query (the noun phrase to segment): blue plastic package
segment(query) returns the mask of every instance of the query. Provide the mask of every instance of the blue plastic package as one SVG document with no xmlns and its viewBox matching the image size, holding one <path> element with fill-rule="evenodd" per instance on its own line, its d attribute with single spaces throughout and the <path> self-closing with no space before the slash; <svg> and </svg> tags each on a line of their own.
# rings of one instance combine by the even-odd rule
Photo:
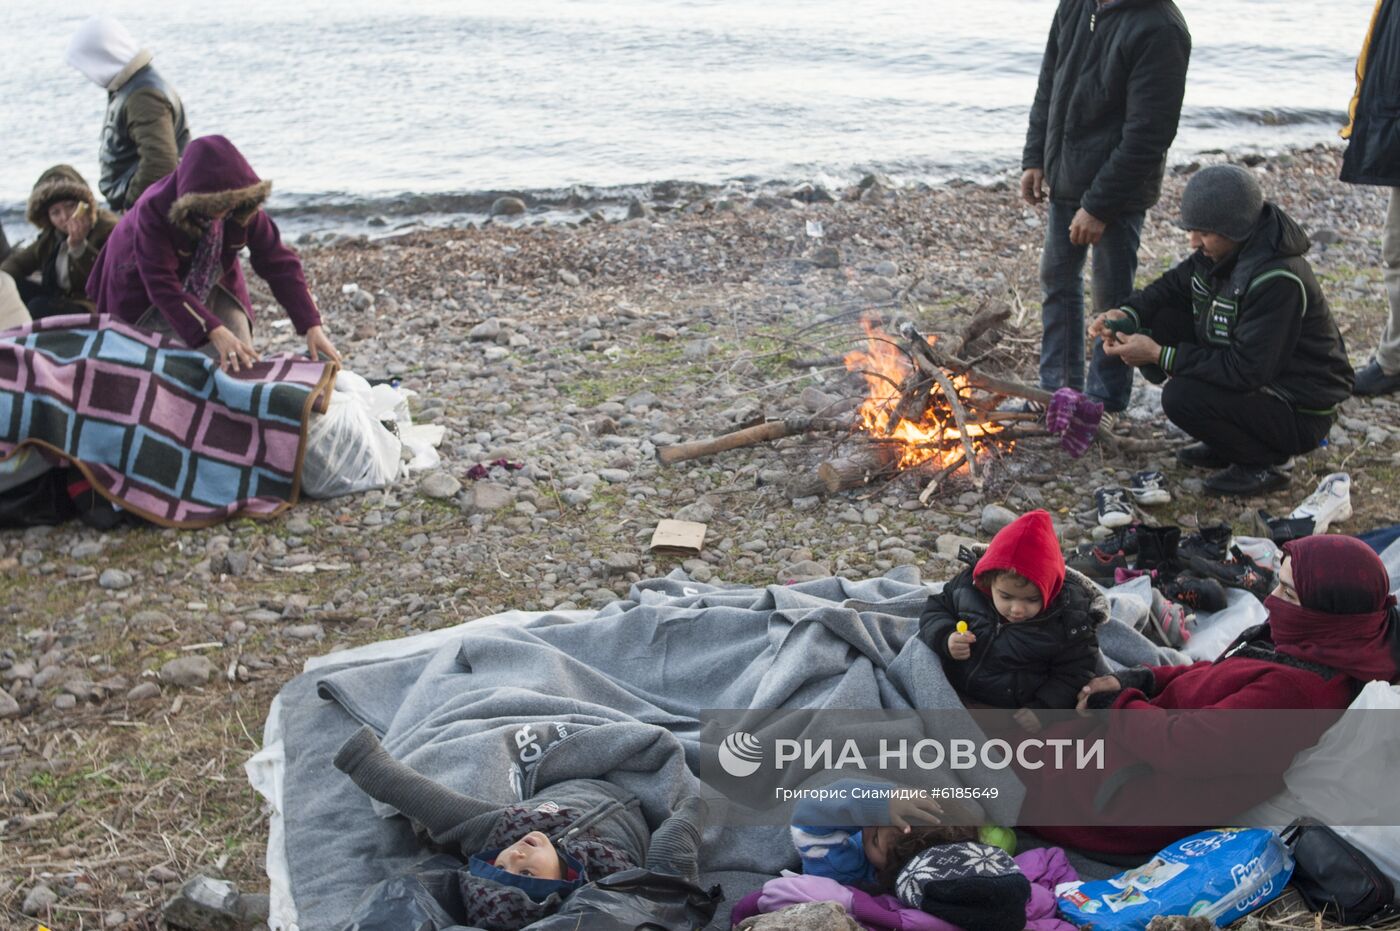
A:
<svg viewBox="0 0 1400 931">
<path fill-rule="evenodd" d="M 1057 889 L 1058 909 L 1069 922 L 1098 931 L 1142 931 L 1155 915 L 1205 916 L 1222 928 L 1280 896 L 1291 876 L 1294 863 L 1285 845 L 1269 830 L 1224 828 L 1202 832 L 1166 847 L 1141 866 L 1107 880 L 1065 884 Z"/>
</svg>

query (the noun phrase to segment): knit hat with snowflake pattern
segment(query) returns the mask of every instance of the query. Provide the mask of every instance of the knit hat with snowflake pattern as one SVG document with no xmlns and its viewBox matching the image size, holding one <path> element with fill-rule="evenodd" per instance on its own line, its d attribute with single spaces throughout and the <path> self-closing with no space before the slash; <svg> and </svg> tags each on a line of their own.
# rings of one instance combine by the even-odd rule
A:
<svg viewBox="0 0 1400 931">
<path fill-rule="evenodd" d="M 1014 860 L 1003 849 L 982 843 L 968 841 L 931 847 L 911 859 L 899 874 L 896 885 L 897 896 L 904 904 L 963 928 L 976 928 L 980 931 L 1022 931 L 1026 924 L 1026 906 L 1031 894 L 1030 883 Z"/>
</svg>

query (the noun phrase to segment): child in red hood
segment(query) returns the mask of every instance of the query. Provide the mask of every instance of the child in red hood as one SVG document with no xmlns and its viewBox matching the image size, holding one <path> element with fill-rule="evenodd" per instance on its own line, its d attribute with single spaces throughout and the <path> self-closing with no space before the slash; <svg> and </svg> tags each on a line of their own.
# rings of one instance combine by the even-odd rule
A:
<svg viewBox="0 0 1400 931">
<path fill-rule="evenodd" d="M 1049 513 L 1038 509 L 1022 516 L 996 534 L 988 546 L 964 550 L 962 557 L 970 567 L 946 584 L 942 592 L 930 597 L 921 618 L 919 636 L 940 656 L 948 679 L 961 696 L 986 706 L 1023 709 L 1017 720 L 1030 731 L 1039 728 L 1032 709 L 1074 708 L 1080 690 L 1097 672 L 1099 661 L 1096 627 L 1110 617 L 1107 599 L 1093 583 L 1080 574 L 1066 568 Z M 966 621 L 967 631 L 958 631 L 958 622 Z"/>
</svg>

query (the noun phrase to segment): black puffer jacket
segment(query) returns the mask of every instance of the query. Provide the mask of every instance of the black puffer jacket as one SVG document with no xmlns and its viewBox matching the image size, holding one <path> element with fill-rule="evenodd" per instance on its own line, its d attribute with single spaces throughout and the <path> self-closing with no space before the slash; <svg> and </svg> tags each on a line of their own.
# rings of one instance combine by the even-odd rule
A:
<svg viewBox="0 0 1400 931">
<path fill-rule="evenodd" d="M 1362 57 L 1358 64 L 1358 85 L 1351 104 L 1351 121 L 1341 134 L 1350 141 L 1343 159 L 1340 178 L 1346 182 L 1400 187 L 1400 95 L 1396 92 L 1400 79 L 1400 0 L 1377 0 Z"/>
<path fill-rule="evenodd" d="M 1107 599 L 1088 578 L 1068 568 L 1062 589 L 1045 612 L 1030 620 L 1010 624 L 997 614 L 990 598 L 973 584 L 973 567 L 985 547 L 966 549 L 960 555 L 970 566 L 946 585 L 941 593 L 930 596 L 920 620 L 919 636 L 940 656 L 949 681 L 960 694 L 976 702 L 1001 708 L 1074 708 L 1081 688 L 1097 673 L 1100 664 L 1096 628 L 1110 618 Z M 976 637 L 968 660 L 953 660 L 948 652 L 947 640 L 962 619 Z"/>
<path fill-rule="evenodd" d="M 1252 234 L 1235 253 L 1217 264 L 1198 251 L 1126 301 L 1124 307 L 1145 327 L 1179 332 L 1185 323 L 1192 322 L 1194 339 L 1163 348 L 1158 362 L 1168 375 L 1193 378 L 1229 392 L 1248 393 L 1263 391 L 1289 402 L 1300 414 L 1330 415 L 1351 393 L 1354 375 L 1340 332 L 1305 255 L 1311 245 L 1305 233 L 1284 211 L 1267 201 Z"/>
<path fill-rule="evenodd" d="M 1109 0 L 1100 7 L 1099 0 L 1062 0 L 1051 27 L 1030 119 L 1022 162 L 1023 169 L 1041 168 L 1053 200 L 1078 204 L 1104 222 L 1126 211 L 1146 210 L 1158 201 L 1168 148 L 1176 135 L 1192 41 L 1184 19 L 1172 0 Z"/>
</svg>

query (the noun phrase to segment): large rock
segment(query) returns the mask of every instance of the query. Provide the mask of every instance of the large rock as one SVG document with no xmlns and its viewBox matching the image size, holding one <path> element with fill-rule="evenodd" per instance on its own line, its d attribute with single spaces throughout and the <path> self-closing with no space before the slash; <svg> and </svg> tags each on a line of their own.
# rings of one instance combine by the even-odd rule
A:
<svg viewBox="0 0 1400 931">
<path fill-rule="evenodd" d="M 474 326 L 469 332 L 468 336 L 471 341 L 486 341 L 495 340 L 500 334 L 502 329 L 499 318 L 489 318 Z"/>
<path fill-rule="evenodd" d="M 212 663 L 204 656 L 195 655 L 180 657 L 169 661 L 162 666 L 160 672 L 161 681 L 187 688 L 191 688 L 204 685 L 214 676 L 216 670 Z"/>
<path fill-rule="evenodd" d="M 6 691 L 0 688 L 0 719 L 2 719 L 18 716 L 20 709 L 19 703 Z"/>
<path fill-rule="evenodd" d="M 953 560 L 957 558 L 960 547 L 977 545 L 981 542 L 973 538 L 951 533 L 943 533 L 936 538 L 935 546 L 938 554 L 946 559 Z"/>
<path fill-rule="evenodd" d="M 51 888 L 44 884 L 40 883 L 31 888 L 25 897 L 20 907 L 20 911 L 25 915 L 37 917 L 45 913 L 47 909 L 58 901 L 58 896 Z"/>
<path fill-rule="evenodd" d="M 1016 513 L 1004 507 L 994 504 L 988 504 L 981 510 L 980 525 L 983 532 L 993 535 L 1014 521 L 1017 517 Z"/>
<path fill-rule="evenodd" d="M 123 590 L 133 585 L 133 577 L 128 573 L 120 569 L 110 568 L 102 571 L 98 580 L 99 587 L 110 590 Z"/>
<path fill-rule="evenodd" d="M 831 573 L 828 567 L 820 563 L 810 560 L 803 560 L 784 566 L 777 575 L 777 579 L 780 583 L 808 581 L 830 577 Z"/>
<path fill-rule="evenodd" d="M 446 472 L 436 471 L 424 477 L 420 483 L 420 489 L 425 496 L 436 499 L 444 499 L 454 497 L 461 489 L 461 483 L 453 476 Z"/>
<path fill-rule="evenodd" d="M 490 216 L 515 216 L 525 213 L 527 208 L 525 203 L 521 198 L 510 196 L 504 196 L 496 199 L 492 204 L 490 210 Z"/>
<path fill-rule="evenodd" d="M 493 512 L 506 508 L 513 504 L 515 496 L 512 490 L 502 485 L 488 481 L 477 481 L 472 487 L 470 499 L 470 509 L 479 512 Z"/>
</svg>

